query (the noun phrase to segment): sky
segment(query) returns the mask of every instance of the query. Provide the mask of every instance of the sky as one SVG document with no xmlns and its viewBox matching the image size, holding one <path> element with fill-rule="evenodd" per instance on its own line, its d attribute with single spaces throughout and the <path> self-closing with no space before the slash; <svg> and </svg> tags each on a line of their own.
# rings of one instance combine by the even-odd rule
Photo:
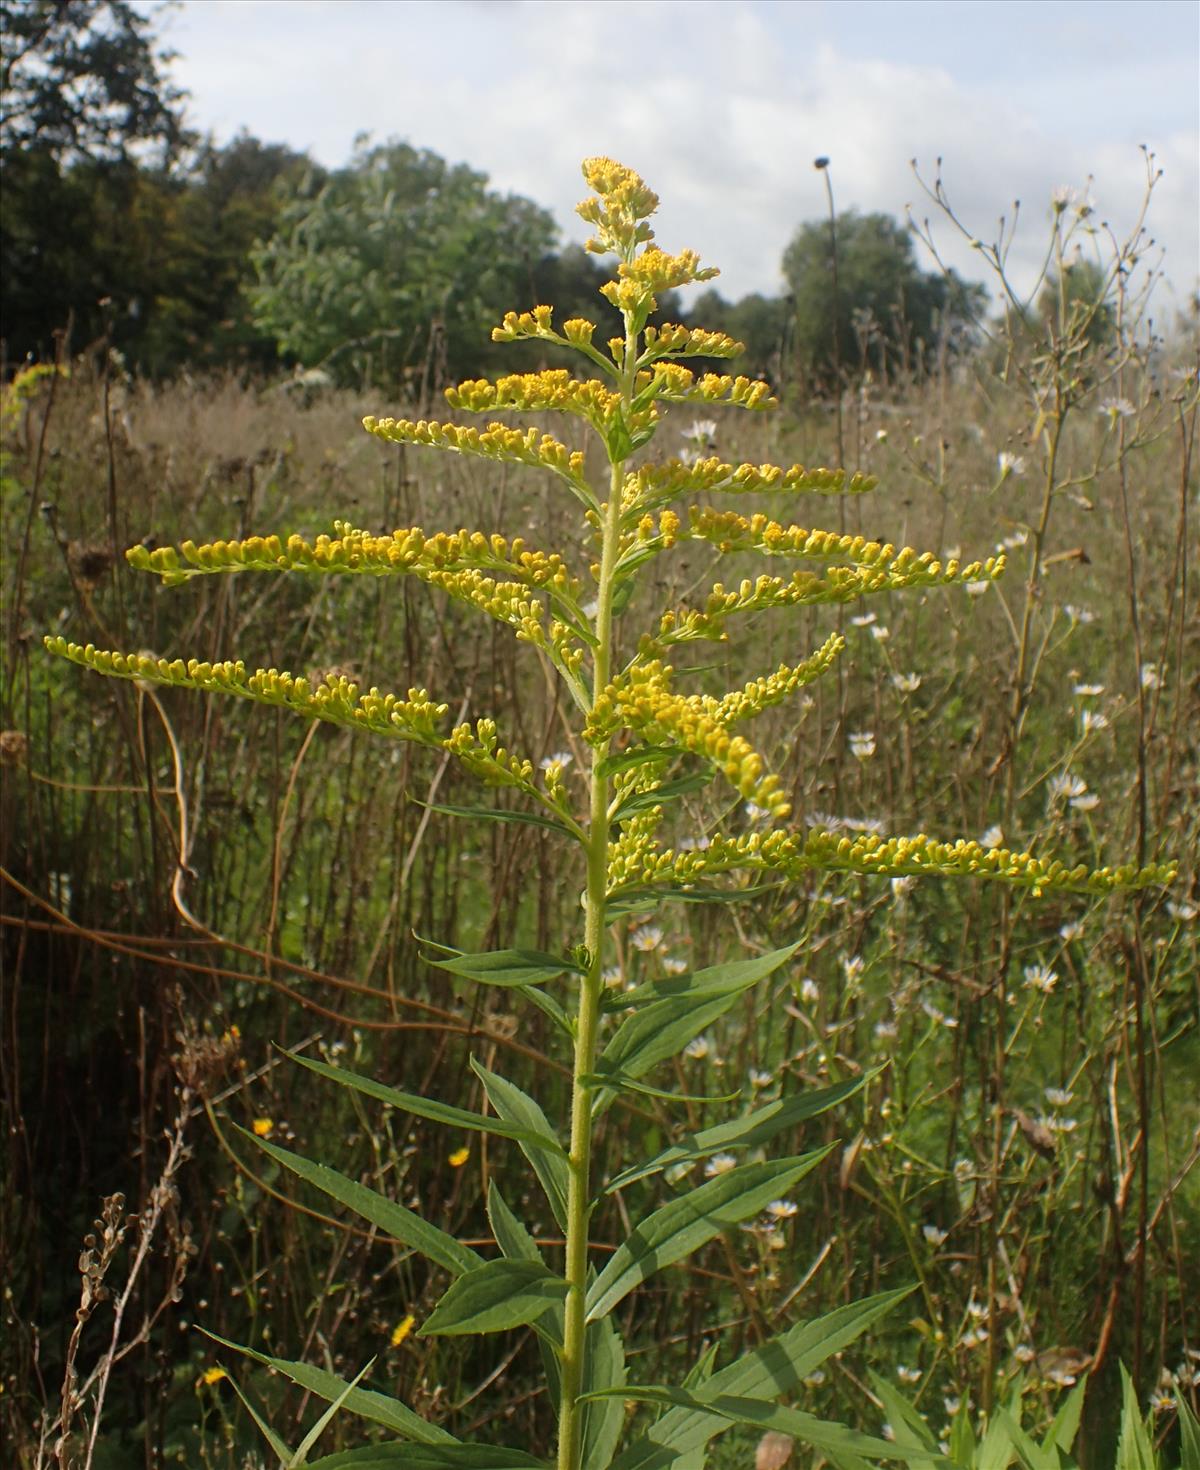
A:
<svg viewBox="0 0 1200 1470">
<path fill-rule="evenodd" d="M 1146 192 L 1148 148 L 1158 180 L 1147 215 L 1148 232 L 1165 252 L 1159 310 L 1171 316 L 1200 282 L 1200 5 L 1194 0 L 516 0 L 184 0 L 164 11 L 149 0 L 134 0 L 177 56 L 167 71 L 189 93 L 188 122 L 223 143 L 243 128 L 266 142 L 283 142 L 334 168 L 349 162 L 359 133 L 378 143 L 395 138 L 485 172 L 496 190 L 525 195 L 552 211 L 568 241 L 588 234 L 572 209 L 585 192 L 578 168 L 583 157 L 605 153 L 638 170 L 663 201 L 655 226 L 663 249 L 692 248 L 723 272 L 715 285 L 727 298 L 782 290 L 781 254 L 800 223 L 826 215 L 825 182 L 812 160 L 828 156 L 836 207 L 928 218 L 943 259 L 972 279 L 989 279 L 969 238 L 991 242 L 1021 202 L 1008 268 L 1019 290 L 1030 290 L 1045 253 L 1054 190 L 1069 187 L 1094 207 L 1090 220 L 1124 238 L 1136 225 Z M 931 183 L 940 159 L 944 188 L 965 232 L 960 233 L 926 198 L 911 166 Z"/>
</svg>

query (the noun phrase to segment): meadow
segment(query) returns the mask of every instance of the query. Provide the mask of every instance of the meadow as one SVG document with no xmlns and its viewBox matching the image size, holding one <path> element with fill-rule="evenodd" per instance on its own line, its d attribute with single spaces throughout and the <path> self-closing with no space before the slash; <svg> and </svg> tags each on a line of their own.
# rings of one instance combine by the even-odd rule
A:
<svg viewBox="0 0 1200 1470">
<path fill-rule="evenodd" d="M 476 806 L 471 784 L 447 755 L 383 745 L 258 706 L 94 678 L 44 654 L 40 637 L 347 676 L 362 687 L 435 688 L 461 718 L 492 714 L 531 758 L 577 772 L 585 760 L 543 661 L 453 602 L 398 580 L 221 577 L 169 590 L 125 567 L 126 546 L 328 529 L 336 516 L 372 530 L 483 528 L 558 547 L 575 534 L 561 493 L 530 473 L 381 444 L 361 431 L 361 416 L 399 411 L 377 394 L 186 377 L 155 386 L 102 355 L 6 391 L 4 414 L 3 946 L 4 1300 L 0 1426 L 14 1465 L 250 1467 L 268 1463 L 221 1363 L 292 1442 L 314 1405 L 287 1380 L 220 1354 L 205 1331 L 351 1377 L 373 1357 L 370 1381 L 459 1435 L 544 1450 L 550 1411 L 530 1329 L 513 1333 L 499 1368 L 471 1342 L 414 1336 L 433 1299 L 428 1271 L 409 1250 L 346 1217 L 235 1135 L 230 1124 L 337 1165 L 468 1242 L 488 1243 L 487 1181 L 502 1176 L 519 1205 L 526 1166 L 503 1138 L 463 1137 L 327 1088 L 280 1059 L 280 1046 L 473 1108 L 483 1102 L 471 1055 L 552 1099 L 562 1068 L 550 1023 L 424 962 L 418 936 L 470 951 L 520 944 L 544 951 L 575 923 L 583 877 L 537 825 L 462 820 L 440 808 Z M 839 673 L 765 715 L 758 739 L 784 777 L 795 824 L 854 833 L 931 831 L 1096 865 L 1178 859 L 1172 887 L 1108 898 L 835 874 L 748 892 L 734 904 L 674 904 L 621 921 L 613 989 L 802 941 L 803 964 L 781 968 L 658 1077 L 685 1100 L 621 1098 L 595 1140 L 599 1176 L 720 1115 L 699 1099 L 739 1092 L 744 1105 L 868 1075 L 865 1086 L 793 1141 L 835 1147 L 798 1200 L 782 1199 L 625 1303 L 664 1381 L 712 1342 L 734 1349 L 871 1291 L 917 1283 L 905 1305 L 806 1382 L 809 1406 L 877 1434 L 888 1415 L 871 1370 L 913 1399 L 935 1433 L 1008 1403 L 1037 1432 L 1086 1378 L 1079 1464 L 1112 1466 L 1123 1363 L 1166 1455 L 1178 1457 L 1175 1391 L 1194 1398 L 1200 1361 L 1200 1218 L 1198 776 L 1200 621 L 1196 617 L 1197 360 L 1184 332 L 1151 344 L 1130 334 L 1087 337 L 1049 363 L 1019 334 L 917 379 L 858 379 L 839 404 L 791 399 L 769 419 L 675 411 L 659 443 L 739 461 L 837 465 L 879 477 L 879 489 L 788 516 L 967 559 L 1005 552 L 1005 579 L 843 606 L 757 613 L 730 645 L 702 645 L 691 672 L 716 688 L 809 651 L 837 628 L 849 642 Z M 711 579 L 712 550 L 688 545 L 656 563 L 653 602 L 682 600 Z M 764 815 L 751 804 L 695 797 L 692 823 L 751 831 Z M 748 1464 L 759 1440 L 743 1430 L 722 1438 L 717 1464 Z M 357 1442 L 335 1417 L 320 1448 Z"/>
</svg>

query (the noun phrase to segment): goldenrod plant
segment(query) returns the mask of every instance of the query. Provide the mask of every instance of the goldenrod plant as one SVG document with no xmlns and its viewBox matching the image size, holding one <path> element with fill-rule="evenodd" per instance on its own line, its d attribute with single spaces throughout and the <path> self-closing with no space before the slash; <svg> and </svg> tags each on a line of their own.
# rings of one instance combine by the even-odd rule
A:
<svg viewBox="0 0 1200 1470">
<path fill-rule="evenodd" d="M 496 1252 L 476 1250 L 383 1195 L 261 1137 L 246 1136 L 273 1159 L 427 1259 L 450 1283 L 417 1333 L 448 1337 L 531 1328 L 540 1342 L 560 1470 L 643 1470 L 700 1465 L 710 1441 L 734 1424 L 779 1431 L 850 1467 L 867 1458 L 938 1459 L 924 1443 L 909 1447 L 813 1417 L 798 1406 L 805 1378 L 877 1322 L 906 1292 L 886 1292 L 789 1328 L 726 1364 L 704 1351 L 681 1382 L 656 1385 L 631 1378 L 616 1310 L 646 1279 L 763 1212 L 820 1164 L 828 1149 L 770 1160 L 764 1146 L 856 1092 L 861 1075 L 799 1097 L 751 1105 L 713 1128 L 681 1130 L 672 1145 L 599 1182 L 591 1159 L 598 1126 L 610 1107 L 674 1097 L 649 1079 L 757 984 L 794 959 L 798 945 L 615 989 L 607 973 L 617 925 L 674 901 L 718 901 L 829 869 L 875 877 L 976 877 L 1034 890 L 1100 895 L 1170 882 L 1170 865 L 1089 869 L 977 842 L 794 829 L 782 778 L 740 729 L 829 671 L 845 648 L 837 633 L 808 655 L 719 695 L 687 690 L 687 646 L 726 642 L 752 612 L 855 601 L 907 588 L 952 588 L 1001 576 L 1003 555 L 967 563 L 794 523 L 790 510 L 801 497 L 868 493 L 875 481 L 835 470 L 728 463 L 715 455 L 655 460 L 647 454 L 669 405 L 764 412 L 775 405 L 766 383 L 691 370 L 686 358 L 735 358 L 740 344 L 720 333 L 650 322 L 659 295 L 715 276 L 692 251 L 664 253 L 647 224 L 659 201 L 636 173 L 604 157 L 582 166 L 591 193 L 578 210 L 595 231 L 588 248 L 617 262 L 603 293 L 623 316 L 624 334 L 598 344 L 591 321 L 555 322 L 550 305 L 506 315 L 494 340 L 575 349 L 594 376 L 547 370 L 463 383 L 446 392 L 452 409 L 490 416 L 486 428 L 371 416 L 364 427 L 381 440 L 547 470 L 578 503 L 588 561 L 492 533 L 405 528 L 381 537 L 336 521 L 331 536 L 262 537 L 128 552 L 129 563 L 174 585 L 208 574 L 250 571 L 417 578 L 503 623 L 553 669 L 572 707 L 589 768 L 581 774 L 564 757 L 534 765 L 486 717 L 447 729 L 449 706 L 423 688 L 390 695 L 331 674 L 317 681 L 248 666 L 103 651 L 47 638 L 50 650 L 100 672 L 157 684 L 228 693 L 450 754 L 487 786 L 509 788 L 523 805 L 476 809 L 476 817 L 538 823 L 554 833 L 585 875 L 580 927 L 551 953 L 520 949 L 470 953 L 430 944 L 428 962 L 461 979 L 507 988 L 544 1012 L 572 1054 L 568 1117 L 550 1119 L 537 1100 L 477 1061 L 472 1064 L 491 1109 L 487 1114 L 401 1091 L 306 1056 L 294 1060 L 323 1078 L 423 1119 L 516 1142 L 545 1193 L 546 1220 L 521 1220 L 494 1178 L 486 1202 Z M 334 1466 L 510 1467 L 543 1465 L 535 1453 L 461 1442 L 399 1401 L 312 1367 L 243 1349 L 327 1401 L 389 1430 L 396 1440 L 316 1461 Z M 697 602 L 644 613 L 651 565 L 689 541 L 729 554 L 759 554 L 785 570 L 713 585 Z M 535 428 L 509 427 L 496 414 L 555 413 L 598 437 L 608 469 L 599 482 L 582 449 Z M 712 788 L 726 815 L 703 835 L 684 830 L 685 799 Z M 597 1240 L 595 1219 L 633 1221 L 619 1239 Z M 304 1463 L 304 1454 L 271 1439 L 284 1464 Z M 597 1213 L 617 1195 L 622 1209 Z"/>
</svg>

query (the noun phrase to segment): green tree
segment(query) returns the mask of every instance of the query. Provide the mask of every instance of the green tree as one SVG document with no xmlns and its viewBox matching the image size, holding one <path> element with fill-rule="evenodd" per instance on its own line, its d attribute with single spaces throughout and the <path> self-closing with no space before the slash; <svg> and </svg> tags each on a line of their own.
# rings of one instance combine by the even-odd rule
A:
<svg viewBox="0 0 1200 1470">
<path fill-rule="evenodd" d="M 748 376 L 764 379 L 778 388 L 786 375 L 787 365 L 784 360 L 789 336 L 791 307 L 787 299 L 752 293 L 732 303 L 728 302 L 714 289 L 700 295 L 688 319 L 688 325 L 704 324 L 727 334 L 745 345 L 745 353 L 739 361 L 740 370 Z M 714 359 L 713 370 L 721 370 Z"/>
<path fill-rule="evenodd" d="M 410 376 L 442 381 L 481 368 L 478 334 L 499 319 L 513 298 L 528 300 L 536 295 L 536 270 L 555 244 L 556 228 L 550 214 L 526 199 L 488 191 L 486 176 L 463 165 L 449 165 L 436 154 L 394 141 L 374 148 L 361 144 L 349 166 L 334 173 L 314 197 L 300 196 L 284 210 L 279 231 L 254 256 L 260 279 L 252 294 L 256 324 L 274 338 L 280 350 L 306 366 L 323 365 L 340 380 L 396 382 Z"/>
<path fill-rule="evenodd" d="M 912 237 L 905 227 L 886 214 L 848 212 L 837 215 L 838 291 L 832 289 L 832 234 L 828 221 L 802 224 L 784 253 L 783 270 L 794 300 L 797 367 L 811 383 L 832 386 L 838 360 L 844 372 L 871 370 L 880 376 L 925 370 L 939 344 L 948 343 L 955 351 L 974 339 L 973 325 L 987 302 L 983 287 L 962 281 L 956 274 L 922 273 L 913 257 Z"/>
<path fill-rule="evenodd" d="M 189 141 L 180 110 L 183 94 L 167 83 L 160 68 L 171 54 L 153 49 L 151 22 L 122 0 L 0 0 L 0 88 L 4 94 L 0 123 L 0 148 L 6 155 L 16 149 L 37 148 L 62 161 L 126 162 L 136 145 L 157 145 L 165 157 L 172 157 Z"/>
</svg>

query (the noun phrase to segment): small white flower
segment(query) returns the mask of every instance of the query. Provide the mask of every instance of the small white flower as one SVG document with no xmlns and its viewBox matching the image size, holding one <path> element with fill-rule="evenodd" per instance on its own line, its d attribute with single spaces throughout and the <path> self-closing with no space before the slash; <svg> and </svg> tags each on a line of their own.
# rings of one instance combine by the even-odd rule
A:
<svg viewBox="0 0 1200 1470">
<path fill-rule="evenodd" d="M 707 1177 L 716 1177 L 727 1173 L 736 1166 L 737 1161 L 734 1155 L 726 1153 L 720 1153 L 710 1157 L 705 1166 L 705 1173 Z"/>
<path fill-rule="evenodd" d="M 813 828 L 820 829 L 831 832 L 835 832 L 841 829 L 843 823 L 841 817 L 822 811 L 812 811 L 807 814 L 805 820 L 807 825 Z"/>
<path fill-rule="evenodd" d="M 1019 477 L 1025 473 L 1026 467 L 1026 462 L 1024 458 L 1006 451 L 1001 451 L 997 457 L 998 466 L 1001 480 L 1010 476 Z"/>
<path fill-rule="evenodd" d="M 975 1321 L 982 1321 L 988 1314 L 988 1308 L 972 1296 L 968 1301 L 966 1310 L 969 1316 Z"/>
<path fill-rule="evenodd" d="M 1142 688 L 1148 690 L 1154 690 L 1160 687 L 1162 680 L 1161 671 L 1158 665 L 1151 663 L 1141 665 L 1140 674 L 1140 680 Z"/>
<path fill-rule="evenodd" d="M 888 437 L 888 431 L 883 428 L 879 428 L 875 434 L 876 443 L 883 443 L 887 441 Z"/>
<path fill-rule="evenodd" d="M 673 956 L 663 956 L 660 961 L 663 971 L 669 975 L 676 975 L 683 974 L 687 967 L 686 962 L 681 958 Z"/>
<path fill-rule="evenodd" d="M 1029 534 L 1027 530 L 1021 529 L 1004 538 L 996 550 L 1014 550 L 1024 546 L 1027 542 Z"/>
<path fill-rule="evenodd" d="M 807 1004 L 815 1004 L 819 1001 L 820 995 L 819 988 L 813 979 L 806 977 L 800 983 L 799 992 L 800 999 Z"/>
<path fill-rule="evenodd" d="M 956 1396 L 944 1396 L 943 1401 L 944 1409 L 947 1416 L 952 1417 L 957 1414 L 961 1406 L 961 1399 Z"/>
<path fill-rule="evenodd" d="M 1084 927 L 1081 921 L 1070 921 L 1060 926 L 1059 935 L 1065 942 L 1069 943 L 1081 938 L 1084 932 Z"/>
<path fill-rule="evenodd" d="M 647 925 L 634 932 L 630 937 L 630 941 L 634 948 L 645 953 L 653 952 L 660 947 L 663 941 L 663 931 L 657 926 Z"/>
<path fill-rule="evenodd" d="M 1078 1126 L 1078 1120 L 1055 1115 L 1039 1114 L 1036 1122 L 1050 1132 L 1067 1133 L 1075 1131 Z"/>
<path fill-rule="evenodd" d="M 1111 423 L 1115 423 L 1116 419 L 1123 417 L 1132 417 L 1136 411 L 1132 402 L 1124 397 L 1102 401 L 1098 408 L 1098 412 L 1108 417 Z"/>
<path fill-rule="evenodd" d="M 1185 901 L 1181 902 L 1170 900 L 1165 904 L 1169 916 L 1180 922 L 1191 922 L 1200 915 L 1200 910 L 1194 905 Z"/>
<path fill-rule="evenodd" d="M 885 625 L 877 624 L 871 627 L 870 631 L 872 635 L 877 641 L 882 642 L 887 641 L 890 637 L 890 629 Z"/>
<path fill-rule="evenodd" d="M 1088 683 L 1079 683 L 1074 686 L 1073 690 L 1074 696 L 1088 698 L 1093 697 L 1097 697 L 1103 694 L 1105 690 L 1104 684 Z"/>
<path fill-rule="evenodd" d="M 914 692 L 921 686 L 922 680 L 920 674 L 914 673 L 897 673 L 892 676 L 892 683 L 897 690 L 907 693 Z"/>
<path fill-rule="evenodd" d="M 960 1345 L 970 1350 L 981 1346 L 986 1343 L 989 1337 L 989 1333 L 987 1329 L 979 1327 L 970 1330 L 960 1338 Z"/>
<path fill-rule="evenodd" d="M 914 876 L 908 875 L 907 876 L 895 877 L 890 880 L 893 897 L 899 900 L 904 898 L 915 886 L 916 880 Z"/>
<path fill-rule="evenodd" d="M 1088 609 L 1081 606 L 1070 604 L 1063 604 L 1062 610 L 1072 622 L 1082 625 L 1092 624 L 1095 620 L 1095 614 Z"/>
<path fill-rule="evenodd" d="M 872 612 L 853 616 L 850 620 L 851 625 L 857 627 L 868 627 L 876 622 L 876 614 Z"/>
<path fill-rule="evenodd" d="M 1083 709 L 1081 717 L 1081 732 L 1084 737 L 1096 732 L 1101 731 L 1109 727 L 1110 722 L 1107 716 L 1100 712 L 1089 709 Z"/>
<path fill-rule="evenodd" d="M 1022 1364 L 1027 1364 L 1033 1361 L 1036 1355 L 1034 1350 L 1029 1344 L 1021 1343 L 1014 1348 L 1013 1355 L 1016 1360 Z"/>
<path fill-rule="evenodd" d="M 754 1089 L 760 1090 L 772 1085 L 774 1078 L 771 1072 L 757 1069 L 752 1069 L 749 1075 L 751 1084 Z"/>
<path fill-rule="evenodd" d="M 888 1040 L 895 1039 L 898 1034 L 898 1025 L 893 1021 L 883 1021 L 876 1024 L 874 1028 L 874 1035 L 881 1040 Z"/>
<path fill-rule="evenodd" d="M 692 467 L 706 457 L 703 449 L 688 446 L 681 449 L 677 457 L 681 464 L 687 467 Z"/>
<path fill-rule="evenodd" d="M 932 1224 L 928 1224 L 922 1227 L 923 1236 L 928 1243 L 935 1248 L 940 1247 L 947 1238 L 947 1232 Z"/>
<path fill-rule="evenodd" d="M 921 1005 L 924 1012 L 936 1025 L 940 1025 L 949 1030 L 957 1029 L 959 1025 L 958 1019 L 948 1015 L 930 1002 L 922 1000 Z"/>
<path fill-rule="evenodd" d="M 951 547 L 943 548 L 942 557 L 944 561 L 957 561 L 961 560 L 961 547 L 956 545 Z"/>
<path fill-rule="evenodd" d="M 715 438 L 717 426 L 716 421 L 705 419 L 697 419 L 689 426 L 681 432 L 681 436 L 686 440 L 708 446 Z"/>
<path fill-rule="evenodd" d="M 897 1365 L 896 1375 L 900 1382 L 907 1385 L 911 1385 L 920 1381 L 923 1375 L 921 1370 L 903 1365 Z"/>
<path fill-rule="evenodd" d="M 770 811 L 762 807 L 751 801 L 745 803 L 743 809 L 748 820 L 754 823 L 770 818 Z"/>
<path fill-rule="evenodd" d="M 978 580 L 966 583 L 966 592 L 972 597 L 980 597 L 986 593 L 990 584 L 988 580 Z"/>
<path fill-rule="evenodd" d="M 712 1045 L 709 1037 L 702 1035 L 690 1041 L 684 1049 L 687 1056 L 695 1060 L 704 1060 L 709 1056 Z"/>
<path fill-rule="evenodd" d="M 1058 977 L 1055 971 L 1043 964 L 1040 963 L 1024 967 L 1024 986 L 1047 995 L 1051 994 L 1056 988 Z"/>
<path fill-rule="evenodd" d="M 1084 813 L 1094 810 L 1100 804 L 1100 799 L 1095 793 L 1087 793 L 1070 800 L 1069 805 L 1075 810 Z"/>
<path fill-rule="evenodd" d="M 1059 1108 L 1068 1106 L 1073 1099 L 1073 1093 L 1065 1089 L 1054 1087 L 1043 1089 L 1046 1100 L 1052 1107 Z"/>
<path fill-rule="evenodd" d="M 859 954 L 842 958 L 842 966 L 847 985 L 851 987 L 857 986 L 861 979 L 865 966 L 865 962 Z"/>
<path fill-rule="evenodd" d="M 620 966 L 610 966 L 601 971 L 602 982 L 607 988 L 614 989 L 619 988 L 623 982 L 623 975 Z"/>
<path fill-rule="evenodd" d="M 881 1435 L 883 1439 L 890 1441 L 895 1441 L 895 1432 L 890 1423 L 884 1422 L 881 1426 Z"/>
<path fill-rule="evenodd" d="M 542 758 L 539 762 L 539 767 L 543 772 L 548 773 L 553 769 L 560 773 L 568 768 L 573 760 L 572 753 L 565 751 L 559 751 Z"/>
<path fill-rule="evenodd" d="M 1175 1407 L 1175 1400 L 1172 1394 L 1163 1390 L 1157 1390 L 1151 1394 L 1148 1407 L 1151 1413 L 1160 1414 L 1172 1412 Z"/>
<path fill-rule="evenodd" d="M 876 741 L 874 732 L 870 731 L 850 732 L 848 739 L 851 752 L 856 759 L 863 761 L 870 759 L 876 752 Z"/>
<path fill-rule="evenodd" d="M 1052 805 L 1064 800 L 1078 798 L 1087 792 L 1087 783 L 1080 778 L 1069 773 L 1057 773 L 1049 778 L 1047 785 L 1048 803 Z"/>
<path fill-rule="evenodd" d="M 798 1206 L 790 1200 L 778 1199 L 769 1202 L 766 1208 L 766 1213 L 774 1220 L 778 1221 L 794 1217 L 798 1212 Z"/>
<path fill-rule="evenodd" d="M 998 825 L 993 825 L 984 832 L 980 839 L 980 845 L 986 849 L 993 850 L 1000 847 L 1004 839 L 1002 828 Z"/>
<path fill-rule="evenodd" d="M 710 845 L 710 839 L 706 836 L 685 836 L 679 840 L 676 846 L 677 851 L 702 851 L 708 849 Z"/>
<path fill-rule="evenodd" d="M 953 1173 L 956 1181 L 960 1184 L 964 1184 L 970 1181 L 974 1172 L 972 1164 L 968 1160 L 959 1158 L 953 1166 Z"/>
<path fill-rule="evenodd" d="M 592 619 L 597 615 L 599 604 L 597 599 L 591 599 L 582 606 L 581 610 L 586 618 Z"/>
<path fill-rule="evenodd" d="M 804 1386 L 811 1388 L 817 1388 L 826 1382 L 826 1375 L 824 1370 L 818 1368 L 814 1370 L 802 1379 Z"/>
<path fill-rule="evenodd" d="M 1054 1368 L 1047 1375 L 1048 1380 L 1056 1386 L 1062 1388 L 1073 1387 L 1077 1380 L 1076 1375 L 1060 1368 Z"/>
</svg>

